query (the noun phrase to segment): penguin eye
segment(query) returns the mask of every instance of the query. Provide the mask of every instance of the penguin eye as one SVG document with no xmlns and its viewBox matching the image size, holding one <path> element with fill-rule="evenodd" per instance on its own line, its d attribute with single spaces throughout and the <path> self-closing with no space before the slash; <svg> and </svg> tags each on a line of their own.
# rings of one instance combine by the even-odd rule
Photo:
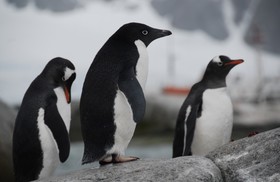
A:
<svg viewBox="0 0 280 182">
<path fill-rule="evenodd" d="M 65 81 L 66 80 L 64 76 L 62 77 L 62 81 Z"/>
<path fill-rule="evenodd" d="M 148 31 L 147 30 L 143 30 L 142 33 L 143 35 L 147 35 L 148 33 Z"/>
<path fill-rule="evenodd" d="M 217 62 L 218 66 L 222 66 L 223 64 L 223 62 L 218 62 L 218 64 Z"/>
</svg>

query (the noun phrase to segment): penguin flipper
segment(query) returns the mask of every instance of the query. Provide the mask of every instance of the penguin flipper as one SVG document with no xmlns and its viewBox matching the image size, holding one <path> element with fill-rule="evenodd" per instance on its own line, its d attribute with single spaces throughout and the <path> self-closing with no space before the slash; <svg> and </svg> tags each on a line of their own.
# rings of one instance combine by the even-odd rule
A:
<svg viewBox="0 0 280 182">
<path fill-rule="evenodd" d="M 192 155 L 191 147 L 194 135 L 195 128 L 197 117 L 198 119 L 201 115 L 201 110 L 200 110 L 202 106 L 202 102 L 199 102 L 199 104 L 194 106 L 194 107 L 190 113 L 188 117 L 186 122 L 187 128 L 187 132 L 185 141 L 186 141 L 185 145 L 184 156 L 191 155 Z"/>
<path fill-rule="evenodd" d="M 197 85 L 194 85 L 186 100 L 184 102 L 179 112 L 179 113 L 176 124 L 176 130 L 174 139 L 173 144 L 173 158 L 176 157 L 183 156 L 192 155 L 191 147 L 194 135 L 195 128 L 197 117 L 198 119 L 201 115 L 202 105 L 202 101 L 201 97 L 202 93 L 202 90 L 197 89 Z"/>
<path fill-rule="evenodd" d="M 134 70 L 133 68 L 130 69 L 122 73 L 119 78 L 118 83 L 119 88 L 125 95 L 128 100 L 128 101 L 131 106 L 133 114 L 133 118 L 136 123 L 140 122 L 143 118 L 145 113 L 146 103 L 144 95 L 142 88 L 135 75 Z"/>
<path fill-rule="evenodd" d="M 46 107 L 45 116 L 45 123 L 49 128 L 50 129 L 57 144 L 59 151 L 59 158 L 61 162 L 65 162 L 67 159 L 69 155 L 70 151 L 70 142 L 67 130 L 62 118 L 61 117 L 58 111 L 56 104 L 55 103 L 57 102 L 50 102 L 50 104 Z"/>
</svg>

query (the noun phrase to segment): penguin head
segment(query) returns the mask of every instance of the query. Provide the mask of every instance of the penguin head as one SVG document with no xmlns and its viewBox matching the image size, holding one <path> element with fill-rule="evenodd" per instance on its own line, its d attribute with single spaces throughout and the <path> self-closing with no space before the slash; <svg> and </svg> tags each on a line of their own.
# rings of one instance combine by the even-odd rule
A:
<svg viewBox="0 0 280 182">
<path fill-rule="evenodd" d="M 137 40 L 141 40 L 147 47 L 153 40 L 166 36 L 173 34 L 168 30 L 164 30 L 153 28 L 144 24 L 138 23 L 133 23 L 135 22 L 126 24 L 119 28 L 115 34 L 116 36 L 114 37 L 118 37 L 130 42 L 134 42 Z"/>
<path fill-rule="evenodd" d="M 61 87 L 63 88 L 67 102 L 70 103 L 71 101 L 71 88 L 72 84 L 76 77 L 75 68 L 73 64 L 68 60 L 63 58 L 57 57 L 48 62 L 42 73 L 42 74 L 47 80 L 50 83 L 55 87 L 53 88 Z"/>
<path fill-rule="evenodd" d="M 237 65 L 244 62 L 244 60 L 240 59 L 230 59 L 229 57 L 222 55 L 221 55 L 213 58 L 209 63 L 207 67 L 204 75 L 204 79 L 209 79 L 224 80 L 232 68 Z"/>
</svg>

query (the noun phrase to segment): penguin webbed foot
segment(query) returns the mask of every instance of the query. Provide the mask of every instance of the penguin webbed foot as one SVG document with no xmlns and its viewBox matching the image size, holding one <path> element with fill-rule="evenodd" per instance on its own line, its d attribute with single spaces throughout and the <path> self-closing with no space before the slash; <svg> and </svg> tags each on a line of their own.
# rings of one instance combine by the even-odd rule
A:
<svg viewBox="0 0 280 182">
<path fill-rule="evenodd" d="M 99 164 L 102 166 L 103 165 L 120 163 L 129 162 L 134 161 L 139 159 L 138 157 L 130 156 L 123 156 L 115 154 L 110 155 L 112 156 L 107 157 L 104 159 L 100 161 L 99 160 Z"/>
<path fill-rule="evenodd" d="M 139 159 L 138 157 L 130 156 L 124 156 L 113 154 L 112 157 L 112 162 L 115 163 L 121 163 L 134 161 Z"/>
<path fill-rule="evenodd" d="M 253 131 L 249 133 L 248 136 L 249 137 L 255 136 L 256 135 L 260 133 L 257 131 Z"/>
<path fill-rule="evenodd" d="M 113 159 L 111 155 L 105 158 L 100 161 L 99 160 L 99 164 L 102 165 L 100 166 L 109 164 L 113 163 Z"/>
</svg>

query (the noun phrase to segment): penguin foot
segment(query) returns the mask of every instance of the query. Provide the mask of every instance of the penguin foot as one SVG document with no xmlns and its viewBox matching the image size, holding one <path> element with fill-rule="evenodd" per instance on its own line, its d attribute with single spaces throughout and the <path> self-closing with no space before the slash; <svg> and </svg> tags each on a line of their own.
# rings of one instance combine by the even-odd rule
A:
<svg viewBox="0 0 280 182">
<path fill-rule="evenodd" d="M 100 161 L 99 162 L 100 165 L 105 165 L 115 163 L 121 163 L 133 161 L 140 159 L 138 157 L 128 156 L 123 156 L 114 154 L 111 156 L 107 157 Z"/>
<path fill-rule="evenodd" d="M 99 162 L 100 165 L 105 165 L 113 163 L 113 159 L 112 156 L 108 156 L 110 157 L 107 157 L 104 159 L 100 161 Z"/>
<path fill-rule="evenodd" d="M 140 159 L 138 157 L 128 156 L 114 155 L 112 155 L 113 159 L 112 160 L 113 163 L 121 163 L 133 161 Z"/>
<path fill-rule="evenodd" d="M 248 137 L 251 137 L 256 135 L 260 133 L 257 131 L 252 131 L 254 132 L 250 132 L 248 135 Z"/>
</svg>

